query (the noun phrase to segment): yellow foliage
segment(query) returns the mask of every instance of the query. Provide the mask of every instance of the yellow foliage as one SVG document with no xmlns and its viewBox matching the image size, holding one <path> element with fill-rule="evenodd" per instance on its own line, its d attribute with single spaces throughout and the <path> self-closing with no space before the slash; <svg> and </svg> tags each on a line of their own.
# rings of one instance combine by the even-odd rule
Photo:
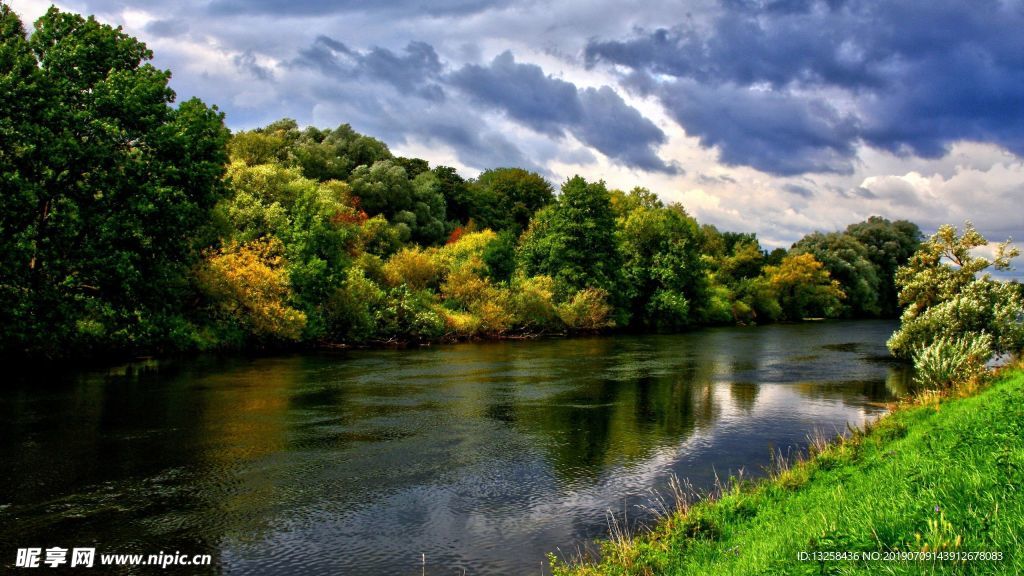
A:
<svg viewBox="0 0 1024 576">
<path fill-rule="evenodd" d="M 229 317 L 240 319 L 256 335 L 298 340 L 307 320 L 304 313 L 285 304 L 291 294 L 281 242 L 275 238 L 264 238 L 240 246 L 233 244 L 209 255 L 199 272 L 200 284 L 209 295 L 216 300 Z"/>
<path fill-rule="evenodd" d="M 511 294 L 511 306 L 517 324 L 530 328 L 543 328 L 554 327 L 560 320 L 554 305 L 554 280 L 548 276 L 535 276 L 527 278 L 520 277 L 515 280 Z"/>
<path fill-rule="evenodd" d="M 458 241 L 444 246 L 438 249 L 434 255 L 438 266 L 445 274 L 457 269 L 469 264 L 476 273 L 484 269 L 483 255 L 488 245 L 497 238 L 497 234 L 488 229 L 477 232 L 467 233 L 460 237 Z"/>
<path fill-rule="evenodd" d="M 230 180 L 234 190 L 241 192 L 247 192 L 265 203 L 279 202 L 285 205 L 289 205 L 294 201 L 299 186 L 316 186 L 315 182 L 303 177 L 300 168 L 290 168 L 277 164 L 263 164 L 251 166 L 241 161 L 235 161 L 228 165 L 226 177 Z"/>
<path fill-rule="evenodd" d="M 462 336 L 472 336 L 478 333 L 481 323 L 481 319 L 472 313 L 447 310 L 442 311 L 445 322 L 446 329 L 449 333 L 453 333 Z"/>
<path fill-rule="evenodd" d="M 828 271 L 824 269 L 824 265 L 816 259 L 809 253 L 790 255 L 783 259 L 779 266 L 766 266 L 764 272 L 773 287 L 778 288 L 797 285 L 811 286 L 818 285 L 823 285 L 832 296 L 841 299 L 845 297 L 838 281 L 832 280 Z"/>
<path fill-rule="evenodd" d="M 479 302 L 472 307 L 472 311 L 480 318 L 482 332 L 494 335 L 501 334 L 507 331 L 513 325 L 513 316 L 509 311 L 507 291 L 495 289 L 493 293 L 495 297 L 494 299 Z"/>
<path fill-rule="evenodd" d="M 438 273 L 438 269 L 433 259 L 429 253 L 417 247 L 404 249 L 390 257 L 383 267 L 384 276 L 389 286 L 397 286 L 405 284 L 412 290 L 421 290 L 427 288 L 435 282 Z"/>
<path fill-rule="evenodd" d="M 493 298 L 494 289 L 489 280 L 478 275 L 472 265 L 463 265 L 450 272 L 441 286 L 441 294 L 444 299 L 453 301 L 462 307 L 468 308 L 481 301 Z"/>
<path fill-rule="evenodd" d="M 578 292 L 568 301 L 556 307 L 557 312 L 562 321 L 570 328 L 582 330 L 595 330 L 614 326 L 614 321 L 611 317 L 612 307 L 607 301 L 607 292 L 600 289 L 588 288 Z"/>
</svg>

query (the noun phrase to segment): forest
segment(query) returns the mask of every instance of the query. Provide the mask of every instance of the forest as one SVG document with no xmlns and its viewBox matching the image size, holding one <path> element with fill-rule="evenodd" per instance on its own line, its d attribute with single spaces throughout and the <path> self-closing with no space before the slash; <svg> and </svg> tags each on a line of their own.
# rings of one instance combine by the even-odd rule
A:
<svg viewBox="0 0 1024 576">
<path fill-rule="evenodd" d="M 12 9 L 0 4 L 0 251 L 0 350 L 4 356 L 48 358 L 170 353 L 225 349 L 257 349 L 299 345 L 365 345 L 511 337 L 598 330 L 672 331 L 700 325 L 765 323 L 816 318 L 896 317 L 900 310 L 893 276 L 921 244 L 922 233 L 913 222 L 872 217 L 839 231 L 810 233 L 787 249 L 765 250 L 754 233 L 722 230 L 696 220 L 682 205 L 663 203 L 656 192 L 639 186 L 627 191 L 608 188 L 603 181 L 576 176 L 554 187 L 543 175 L 516 167 L 495 167 L 468 179 L 453 168 L 393 155 L 385 143 L 344 125 L 329 129 L 301 126 L 289 119 L 231 134 L 219 109 L 194 99 L 176 104 L 169 72 L 153 67 L 151 50 L 118 28 L 53 8 L 37 22 L 31 36 Z"/>
</svg>

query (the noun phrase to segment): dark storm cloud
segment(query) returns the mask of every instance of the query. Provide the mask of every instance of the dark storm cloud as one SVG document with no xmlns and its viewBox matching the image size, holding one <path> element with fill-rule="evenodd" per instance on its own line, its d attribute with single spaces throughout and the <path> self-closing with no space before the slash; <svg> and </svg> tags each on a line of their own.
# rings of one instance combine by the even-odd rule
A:
<svg viewBox="0 0 1024 576">
<path fill-rule="evenodd" d="M 605 63 L 626 67 L 630 87 L 660 96 L 672 116 L 689 132 L 696 134 L 705 146 L 719 145 L 725 162 L 749 165 L 775 174 L 849 170 L 860 141 L 884 150 L 934 157 L 946 152 L 951 142 L 964 139 L 992 142 L 1024 155 L 1024 116 L 1018 112 L 1024 93 L 1024 10 L 1019 2 L 939 0 L 895 2 L 795 0 L 779 1 L 727 0 L 710 28 L 686 24 L 636 35 L 628 40 L 593 40 L 585 48 L 585 60 L 590 67 Z M 841 106 L 828 104 L 835 96 L 845 103 Z"/>
<path fill-rule="evenodd" d="M 849 160 L 855 153 L 854 144 L 857 133 L 855 120 L 839 113 L 822 99 L 786 97 L 771 91 L 748 90 L 730 85 L 717 86 L 702 84 L 687 80 L 680 80 L 661 86 L 658 93 L 670 114 L 691 135 L 698 137 L 703 146 L 719 146 L 721 162 L 748 165 L 763 171 L 783 175 L 793 175 L 808 172 L 846 172 L 850 170 Z"/>
<path fill-rule="evenodd" d="M 447 80 L 478 103 L 501 110 L 510 118 L 540 133 L 555 137 L 564 136 L 567 132 L 611 158 L 619 160 L 631 167 L 669 173 L 678 172 L 677 168 L 667 164 L 657 156 L 655 147 L 666 142 L 666 136 L 659 128 L 628 104 L 609 87 L 578 89 L 575 84 L 547 75 L 539 66 L 516 62 L 511 52 L 505 51 L 485 66 L 467 65 L 449 75 Z"/>
<path fill-rule="evenodd" d="M 448 80 L 479 102 L 502 109 L 508 116 L 539 132 L 554 136 L 562 136 L 566 124 L 577 124 L 583 116 L 583 112 L 576 86 L 571 83 L 545 75 L 538 65 L 516 63 L 511 52 L 507 51 L 497 56 L 488 66 L 467 65 L 452 74 Z"/>
<path fill-rule="evenodd" d="M 667 165 L 657 154 L 653 147 L 666 141 L 665 134 L 637 110 L 629 105 L 611 88 L 604 86 L 598 89 L 586 88 L 578 93 L 584 115 L 578 126 L 572 128 L 573 133 L 582 141 L 612 158 L 618 159 L 630 166 L 646 170 L 673 173 L 680 172 L 676 167 Z"/>
<path fill-rule="evenodd" d="M 346 0 L 331 2 L 319 0 L 215 0 L 209 4 L 209 11 L 216 15 L 261 14 L 283 17 L 321 16 L 351 12 L 374 13 L 385 13 L 406 18 L 466 15 L 477 13 L 506 3 L 505 0 L 433 0 L 426 2 L 415 0 L 400 0 L 376 2 L 368 2 L 356 0 Z"/>
<path fill-rule="evenodd" d="M 399 55 L 387 49 L 375 47 L 366 51 L 353 50 L 338 40 L 325 36 L 319 36 L 311 46 L 301 51 L 299 57 L 293 64 L 314 68 L 336 79 L 366 77 L 385 82 L 405 94 L 415 95 L 430 100 L 444 100 L 444 90 L 434 81 L 443 69 L 440 59 L 432 46 L 423 42 L 410 42 L 404 50 L 404 55 Z"/>
<path fill-rule="evenodd" d="M 157 37 L 170 37 L 182 35 L 189 30 L 189 25 L 184 21 L 168 19 L 153 20 L 145 26 L 145 31 L 150 34 Z"/>
</svg>

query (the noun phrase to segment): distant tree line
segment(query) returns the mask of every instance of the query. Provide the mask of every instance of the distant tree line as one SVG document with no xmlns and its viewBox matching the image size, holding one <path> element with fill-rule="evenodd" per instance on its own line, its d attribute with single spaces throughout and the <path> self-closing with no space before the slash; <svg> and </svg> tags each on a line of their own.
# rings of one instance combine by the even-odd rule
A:
<svg viewBox="0 0 1024 576">
<path fill-rule="evenodd" d="M 604 183 L 573 176 L 556 191 L 541 175 L 519 168 L 495 168 L 467 181 L 451 168 L 393 155 L 384 143 L 343 125 L 331 130 L 299 127 L 293 119 L 230 135 L 218 110 L 194 99 L 175 106 L 168 75 L 149 64 L 152 54 L 141 42 L 105 24 L 51 8 L 29 36 L 12 10 L 0 4 L 0 280 L 0 345 L 5 355 L 51 357 L 272 346 L 287 343 L 427 341 L 603 329 L 678 330 L 697 325 L 793 321 L 808 317 L 851 318 L 895 316 L 901 312 L 893 277 L 920 245 L 921 231 L 911 222 L 872 217 L 840 232 L 810 234 L 788 249 L 764 250 L 755 234 L 723 231 L 697 221 L 679 204 L 665 204 L 648 189 L 609 190 Z"/>
</svg>

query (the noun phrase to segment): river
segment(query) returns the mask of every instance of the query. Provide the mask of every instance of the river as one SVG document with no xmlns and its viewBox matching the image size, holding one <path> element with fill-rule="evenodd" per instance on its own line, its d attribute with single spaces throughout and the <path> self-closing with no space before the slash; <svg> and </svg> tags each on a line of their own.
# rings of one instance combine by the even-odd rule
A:
<svg viewBox="0 0 1024 576">
<path fill-rule="evenodd" d="M 95 547 L 98 553 L 156 553 L 212 554 L 212 567 L 180 569 L 176 573 L 384 575 L 405 574 L 548 574 L 545 553 L 568 557 L 606 533 L 608 511 L 641 521 L 652 490 L 664 490 L 672 473 L 709 489 L 716 475 L 759 475 L 773 450 L 801 446 L 815 429 L 830 435 L 879 416 L 882 403 L 907 387 L 908 369 L 889 360 L 883 343 L 897 325 L 890 321 L 850 321 L 700 330 L 678 335 L 638 335 L 477 343 L 402 350 L 360 350 L 254 358 L 210 358 L 134 365 L 55 376 L 49 371 L 7 378 L 0 403 L 0 566 L 13 567 L 17 547 Z"/>
</svg>

